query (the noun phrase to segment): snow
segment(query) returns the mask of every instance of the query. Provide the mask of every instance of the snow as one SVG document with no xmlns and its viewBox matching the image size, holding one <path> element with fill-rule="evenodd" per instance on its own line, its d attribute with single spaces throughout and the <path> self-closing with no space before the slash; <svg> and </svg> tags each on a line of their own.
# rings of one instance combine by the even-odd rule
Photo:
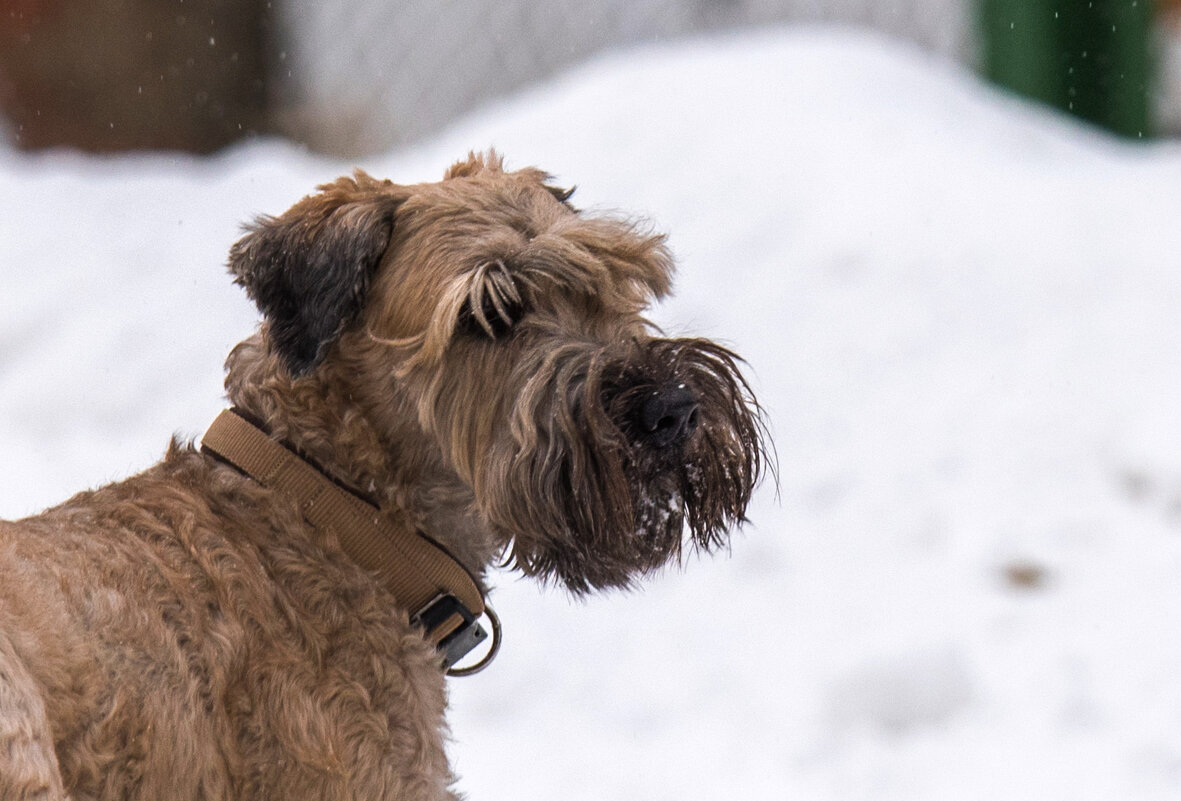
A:
<svg viewBox="0 0 1181 801">
<path fill-rule="evenodd" d="M 579 205 L 644 213 L 670 234 L 680 265 L 677 296 L 653 312 L 668 332 L 711 335 L 744 354 L 776 439 L 780 486 L 764 485 L 729 553 L 662 574 L 640 592 L 575 601 L 504 574 L 493 599 L 506 627 L 505 649 L 490 671 L 452 684 L 453 761 L 471 798 L 662 799 L 1173 799 L 1181 797 L 1181 401 L 1181 150 L 1174 144 L 1125 144 L 991 90 L 956 68 L 867 34 L 806 26 L 695 40 L 603 58 L 470 117 L 429 141 L 361 165 L 402 181 L 432 179 L 469 149 L 496 145 L 516 167 L 535 163 L 578 185 Z M 26 515 L 79 489 L 131 473 L 157 460 L 171 431 L 196 436 L 220 408 L 221 359 L 253 327 L 257 315 L 221 267 L 242 220 L 277 211 L 351 166 L 264 141 L 206 160 L 159 155 L 109 159 L 0 153 L 0 516 Z"/>
</svg>

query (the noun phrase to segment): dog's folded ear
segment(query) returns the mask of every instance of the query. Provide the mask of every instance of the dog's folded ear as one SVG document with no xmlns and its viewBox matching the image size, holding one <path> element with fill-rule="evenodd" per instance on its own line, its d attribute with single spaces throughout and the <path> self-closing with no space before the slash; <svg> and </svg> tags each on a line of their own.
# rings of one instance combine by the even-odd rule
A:
<svg viewBox="0 0 1181 801">
<path fill-rule="evenodd" d="M 404 198 L 396 184 L 377 180 L 359 170 L 355 174 L 318 187 L 318 193 L 307 197 L 278 217 L 262 216 L 246 228 L 247 234 L 231 248 L 228 268 L 268 320 L 271 345 L 293 377 L 308 374 L 323 358 L 328 347 L 359 314 L 371 277 L 391 242 L 396 208 Z"/>
</svg>

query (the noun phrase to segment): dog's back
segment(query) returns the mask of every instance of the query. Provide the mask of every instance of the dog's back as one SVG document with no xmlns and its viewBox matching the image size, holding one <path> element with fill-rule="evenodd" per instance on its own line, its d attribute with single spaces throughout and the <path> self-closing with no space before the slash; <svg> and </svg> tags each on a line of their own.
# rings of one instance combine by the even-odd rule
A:
<svg viewBox="0 0 1181 801">
<path fill-rule="evenodd" d="M 386 796 L 384 788 L 404 785 L 407 798 L 441 798 L 450 779 L 445 763 L 417 733 L 439 730 L 444 706 L 442 674 L 433 666 L 438 656 L 366 575 L 332 549 L 323 549 L 294 506 L 198 452 L 174 447 L 162 463 L 131 479 L 80 495 L 36 517 L 0 524 L 0 759 L 0 799 L 86 797 L 133 799 Z M 427 771 L 398 776 L 397 766 L 426 763 Z"/>
</svg>

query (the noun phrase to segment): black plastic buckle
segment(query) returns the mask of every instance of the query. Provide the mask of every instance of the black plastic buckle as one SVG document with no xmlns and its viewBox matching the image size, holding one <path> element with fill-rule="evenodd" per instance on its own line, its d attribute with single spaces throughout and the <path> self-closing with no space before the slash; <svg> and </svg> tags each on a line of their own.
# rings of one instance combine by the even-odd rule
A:
<svg viewBox="0 0 1181 801">
<path fill-rule="evenodd" d="M 430 632 L 444 624 L 456 614 L 460 616 L 463 622 L 460 627 L 439 642 L 438 647 L 444 658 L 444 669 L 448 670 L 473 649 L 487 638 L 488 634 L 479 623 L 477 617 L 456 598 L 449 594 L 440 594 L 415 616 L 412 622 Z"/>
</svg>

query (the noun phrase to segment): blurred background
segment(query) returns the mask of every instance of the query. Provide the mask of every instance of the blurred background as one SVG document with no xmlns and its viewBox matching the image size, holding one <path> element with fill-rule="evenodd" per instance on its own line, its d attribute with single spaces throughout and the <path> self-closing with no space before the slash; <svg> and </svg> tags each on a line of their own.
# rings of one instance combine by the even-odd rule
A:
<svg viewBox="0 0 1181 801">
<path fill-rule="evenodd" d="M 1181 0 L 611 0 L 578 0 L 475 2 L 468 0 L 345 0 L 327 4 L 314 0 L 0 0 L 0 109 L 7 121 L 7 138 L 23 149 L 67 145 L 85 150 L 178 149 L 206 153 L 248 136 L 279 133 L 324 154 L 356 157 L 424 138 L 467 110 L 553 74 L 596 53 L 623 46 L 776 23 L 818 21 L 860 26 L 888 34 L 971 68 L 1004 87 L 1128 137 L 1170 136 L 1181 132 Z"/>
<path fill-rule="evenodd" d="M 649 311 L 665 332 L 713 337 L 742 354 L 776 442 L 780 481 L 763 484 L 727 553 L 668 570 L 636 592 L 577 601 L 504 572 L 493 578 L 506 644 L 492 669 L 450 685 L 451 760 L 470 799 L 803 799 L 813 801 L 1174 801 L 1181 798 L 1181 10 L 1176 0 L 580 0 L 461 2 L 450 0 L 0 0 L 0 517 L 12 520 L 157 462 L 171 434 L 194 439 L 221 408 L 224 355 L 258 326 L 258 312 L 225 273 L 226 252 L 254 215 L 279 213 L 320 184 L 359 167 L 401 183 L 434 179 L 471 149 L 499 148 L 512 168 L 536 164 L 577 189 L 580 209 L 623 209 L 667 233 L 678 263 L 676 293 Z"/>
</svg>

